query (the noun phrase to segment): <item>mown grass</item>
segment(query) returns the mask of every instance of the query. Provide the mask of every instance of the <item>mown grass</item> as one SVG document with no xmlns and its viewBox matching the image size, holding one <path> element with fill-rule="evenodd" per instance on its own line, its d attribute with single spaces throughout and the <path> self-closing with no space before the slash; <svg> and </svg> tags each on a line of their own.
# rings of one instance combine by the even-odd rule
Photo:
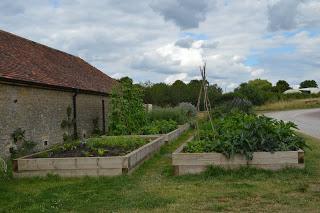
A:
<svg viewBox="0 0 320 213">
<path fill-rule="evenodd" d="M 320 106 L 320 98 L 311 98 L 309 99 L 301 99 L 282 101 L 269 103 L 265 103 L 267 104 L 261 106 L 255 107 L 255 111 L 261 112 L 270 111 L 280 111 L 285 110 L 300 109 L 319 108 Z"/>
<path fill-rule="evenodd" d="M 306 170 L 288 169 L 277 172 L 243 168 L 235 171 L 228 171 L 217 168 L 212 168 L 200 175 L 190 175 L 178 177 L 173 176 L 173 170 L 171 166 L 170 154 L 193 133 L 189 131 L 177 140 L 161 149 L 159 153 L 145 163 L 131 175 L 115 177 L 87 178 L 76 179 L 71 177 L 65 179 L 53 176 L 42 178 L 21 179 L 1 178 L 0 189 L 0 211 L 7 212 L 147 212 L 151 211 L 158 212 L 208 212 L 212 211 L 241 212 L 320 212 L 320 141 L 310 137 L 304 136 L 313 150 L 306 150 Z"/>
</svg>

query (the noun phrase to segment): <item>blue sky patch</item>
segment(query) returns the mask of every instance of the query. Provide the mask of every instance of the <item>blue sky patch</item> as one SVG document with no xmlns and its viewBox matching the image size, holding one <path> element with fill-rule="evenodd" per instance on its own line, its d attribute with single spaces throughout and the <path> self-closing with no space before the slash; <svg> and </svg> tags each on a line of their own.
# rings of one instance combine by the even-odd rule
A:
<svg viewBox="0 0 320 213">
<path fill-rule="evenodd" d="M 185 32 L 181 32 L 183 33 L 180 33 L 180 37 L 189 37 L 195 40 L 208 40 L 208 36 L 206 34 L 200 33 Z"/>
<path fill-rule="evenodd" d="M 269 48 L 265 50 L 265 53 L 271 55 L 282 54 L 291 53 L 295 52 L 296 48 L 294 45 L 284 45 L 277 47 Z"/>
<path fill-rule="evenodd" d="M 255 66 L 259 64 L 259 61 L 257 57 L 255 56 L 248 56 L 244 62 L 245 65 L 250 66 Z"/>
<path fill-rule="evenodd" d="M 54 7 L 56 8 L 59 7 L 60 3 L 60 0 L 49 0 L 50 2 L 53 6 Z"/>
</svg>

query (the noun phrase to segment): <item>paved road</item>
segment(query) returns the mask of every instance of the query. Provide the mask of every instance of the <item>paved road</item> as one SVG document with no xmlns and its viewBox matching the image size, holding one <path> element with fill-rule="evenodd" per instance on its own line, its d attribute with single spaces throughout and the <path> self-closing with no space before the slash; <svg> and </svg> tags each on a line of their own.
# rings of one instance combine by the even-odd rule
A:
<svg viewBox="0 0 320 213">
<path fill-rule="evenodd" d="M 320 138 L 320 109 L 318 108 L 316 109 L 292 110 L 290 111 L 281 111 L 277 112 L 265 113 L 265 115 L 276 119 L 280 119 L 286 121 L 291 121 L 298 125 L 298 129 L 299 128 L 301 132 L 305 133 L 314 137 Z"/>
</svg>

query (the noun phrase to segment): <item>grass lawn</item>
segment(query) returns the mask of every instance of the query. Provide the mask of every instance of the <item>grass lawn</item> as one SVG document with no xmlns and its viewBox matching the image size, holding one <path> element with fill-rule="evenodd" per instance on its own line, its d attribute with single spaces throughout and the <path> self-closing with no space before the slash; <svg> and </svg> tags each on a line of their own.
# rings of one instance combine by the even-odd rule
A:
<svg viewBox="0 0 320 213">
<path fill-rule="evenodd" d="M 266 103 L 266 104 L 261 106 L 255 107 L 255 109 L 257 112 L 262 111 L 262 112 L 269 111 L 275 111 L 286 110 L 299 109 L 318 108 L 320 108 L 320 98 L 313 98 L 309 99 L 298 99 L 294 100 L 282 101 L 271 103 Z"/>
<path fill-rule="evenodd" d="M 179 177 L 172 176 L 170 153 L 186 140 L 192 132 L 189 131 L 173 143 L 164 147 L 161 152 L 145 163 L 131 175 L 110 178 L 106 177 L 97 178 L 65 179 L 55 177 L 24 179 L 0 179 L 0 212 L 126 212 L 148 212 L 152 210 L 156 212 L 228 211 L 239 212 L 247 211 L 252 212 L 320 212 L 320 141 L 309 137 L 305 136 L 312 150 L 306 152 L 306 170 L 289 169 L 278 172 L 274 172 L 252 169 L 242 169 L 235 171 L 226 171 L 221 169 L 213 168 L 200 175 L 191 175 Z"/>
</svg>

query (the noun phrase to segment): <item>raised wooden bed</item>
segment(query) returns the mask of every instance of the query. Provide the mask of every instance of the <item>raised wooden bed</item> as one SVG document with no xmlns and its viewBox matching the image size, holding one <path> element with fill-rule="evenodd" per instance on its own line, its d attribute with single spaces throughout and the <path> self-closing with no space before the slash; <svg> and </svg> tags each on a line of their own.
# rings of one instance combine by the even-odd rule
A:
<svg viewBox="0 0 320 213">
<path fill-rule="evenodd" d="M 252 160 L 248 161 L 244 155 L 236 155 L 230 159 L 226 158 L 223 154 L 219 153 L 182 153 L 183 147 L 186 145 L 184 144 L 176 150 L 172 155 L 172 164 L 175 169 L 175 175 L 193 174 L 200 173 L 206 170 L 208 166 L 220 166 L 224 168 L 231 169 L 247 166 L 252 167 L 265 169 L 272 170 L 278 170 L 289 167 L 296 168 L 304 168 L 304 150 L 294 151 L 281 151 L 272 153 L 268 152 L 254 152 Z"/>
<path fill-rule="evenodd" d="M 37 153 L 14 160 L 14 177 L 20 177 L 45 176 L 48 174 L 54 174 L 66 177 L 95 176 L 114 176 L 129 173 L 135 169 L 145 160 L 160 149 L 160 147 L 169 141 L 173 140 L 178 137 L 189 128 L 189 123 L 181 126 L 177 129 L 167 134 L 155 136 L 141 136 L 144 137 L 155 137 L 152 141 L 124 156 L 104 157 L 87 157 L 53 158 L 32 158 L 32 156 L 40 153 Z"/>
</svg>

